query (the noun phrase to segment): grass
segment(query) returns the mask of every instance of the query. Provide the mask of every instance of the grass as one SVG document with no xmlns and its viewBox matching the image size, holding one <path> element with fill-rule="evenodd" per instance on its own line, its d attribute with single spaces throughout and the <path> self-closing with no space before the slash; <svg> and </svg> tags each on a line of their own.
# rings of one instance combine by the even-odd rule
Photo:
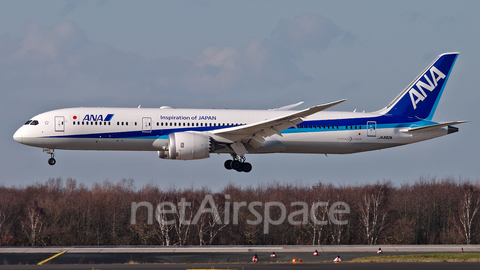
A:
<svg viewBox="0 0 480 270">
<path fill-rule="evenodd" d="M 402 255 L 383 256 L 367 257 L 357 258 L 348 262 L 480 262 L 480 253 L 441 253 L 439 254 L 424 254 Z"/>
</svg>

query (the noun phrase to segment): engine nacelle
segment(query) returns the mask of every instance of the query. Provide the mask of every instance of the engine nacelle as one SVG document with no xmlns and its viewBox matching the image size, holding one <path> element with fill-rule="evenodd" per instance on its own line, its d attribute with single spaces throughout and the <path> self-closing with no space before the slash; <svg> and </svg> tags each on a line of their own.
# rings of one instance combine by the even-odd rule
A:
<svg viewBox="0 0 480 270">
<path fill-rule="evenodd" d="M 202 134 L 191 132 L 181 132 L 177 133 L 173 133 L 169 135 L 168 154 L 167 158 L 172 159 L 186 160 L 201 159 L 208 158 L 211 150 L 210 143 L 210 137 Z"/>
</svg>

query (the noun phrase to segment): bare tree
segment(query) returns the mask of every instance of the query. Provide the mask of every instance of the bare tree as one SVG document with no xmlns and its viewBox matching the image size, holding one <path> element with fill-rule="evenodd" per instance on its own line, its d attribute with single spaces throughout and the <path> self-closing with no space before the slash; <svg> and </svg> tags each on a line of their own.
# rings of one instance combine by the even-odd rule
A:
<svg viewBox="0 0 480 270">
<path fill-rule="evenodd" d="M 38 242 L 38 238 L 41 236 L 44 223 L 44 218 L 45 214 L 42 208 L 39 207 L 37 201 L 33 201 L 35 202 L 29 206 L 25 210 L 26 219 L 21 223 L 22 230 L 28 238 L 31 245 L 36 246 Z"/>
<path fill-rule="evenodd" d="M 199 204 L 199 208 L 193 220 L 193 222 L 196 227 L 200 246 L 207 244 L 203 236 L 208 235 L 208 244 L 211 245 L 214 239 L 219 232 L 229 224 L 222 222 L 222 217 L 225 213 L 225 205 L 224 197 L 222 198 L 221 194 L 215 194 L 215 198 L 210 194 L 210 190 L 204 188 L 199 195 L 203 196 L 202 203 L 199 202 L 201 198 L 198 198 L 197 204 Z"/>
<path fill-rule="evenodd" d="M 174 228 L 176 233 L 177 239 L 177 244 L 181 246 L 185 245 L 185 243 L 189 240 L 191 224 L 193 218 L 196 212 L 198 206 L 195 201 L 195 192 L 192 187 L 192 189 L 186 190 L 182 194 L 178 194 L 177 199 L 179 195 L 183 197 L 180 200 L 176 199 L 178 207 L 178 210 L 175 214 L 175 219 Z"/>
<path fill-rule="evenodd" d="M 8 224 L 7 221 L 7 216 L 4 210 L 2 209 L 0 209 L 0 245 L 7 245 L 10 243 L 11 239 L 12 238 L 10 234 L 11 224 Z"/>
<path fill-rule="evenodd" d="M 159 229 L 159 233 L 157 233 L 162 240 L 162 245 L 166 246 L 170 246 L 171 245 L 171 241 L 170 236 L 172 230 L 173 232 L 175 221 L 173 220 L 169 220 L 170 215 L 167 215 L 168 211 L 172 211 L 176 210 L 176 208 L 174 208 L 174 210 L 170 209 L 166 210 L 164 205 L 160 205 L 160 203 L 157 207 L 156 220 L 157 218 Z M 171 212 L 173 213 L 177 212 L 175 211 L 176 212 Z M 172 206 L 175 207 L 174 205 Z"/>
<path fill-rule="evenodd" d="M 227 207 L 225 203 L 225 196 L 222 194 L 216 194 L 215 206 L 217 210 L 217 211 L 216 215 L 214 212 L 211 216 L 210 214 L 209 223 L 209 245 L 212 245 L 214 239 L 218 234 L 221 230 L 222 230 L 229 224 L 229 220 L 224 219 L 222 224 L 222 222 L 221 217 L 225 217 L 226 211 L 227 211 Z M 230 210 L 229 208 L 228 211 Z"/>
<path fill-rule="evenodd" d="M 345 218 L 347 214 L 342 211 L 343 209 L 340 204 L 334 207 L 335 202 L 334 204 L 332 204 L 333 211 L 331 211 L 332 209 L 329 209 L 329 221 L 330 235 L 332 242 L 332 244 L 338 245 L 342 243 L 343 235 L 347 228 L 346 224 L 348 224 L 348 219 Z M 344 201 L 340 195 L 336 195 L 336 202 L 340 202 Z M 345 192 L 344 189 L 343 192 Z"/>
<path fill-rule="evenodd" d="M 324 232 L 326 231 L 326 226 L 328 223 L 328 217 L 329 215 L 328 210 L 328 206 L 329 202 L 328 201 L 324 202 L 316 202 L 312 203 L 312 204 L 308 226 L 312 228 L 312 245 L 322 245 L 322 240 L 324 236 Z"/>
<path fill-rule="evenodd" d="M 473 236 L 473 226 L 475 217 L 477 213 L 480 208 L 480 197 L 479 190 L 475 187 L 468 183 L 465 183 L 462 187 L 460 196 L 458 204 L 458 208 L 457 217 L 455 220 L 455 224 L 457 229 L 462 236 L 466 244 L 470 244 L 472 240 Z"/>
<path fill-rule="evenodd" d="M 386 205 L 389 186 L 377 184 L 373 186 L 366 186 L 363 190 L 363 194 L 359 206 L 361 231 L 364 236 L 366 242 L 370 245 L 376 244 L 380 234 L 388 224 L 387 217 L 388 210 Z"/>
</svg>

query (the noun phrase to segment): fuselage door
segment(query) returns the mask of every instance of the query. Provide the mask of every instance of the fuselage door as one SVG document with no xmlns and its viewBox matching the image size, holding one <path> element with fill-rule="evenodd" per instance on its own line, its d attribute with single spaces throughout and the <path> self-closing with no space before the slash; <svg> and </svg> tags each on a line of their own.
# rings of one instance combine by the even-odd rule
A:
<svg viewBox="0 0 480 270">
<path fill-rule="evenodd" d="M 376 122 L 374 121 L 368 121 L 367 124 L 367 136 L 370 137 L 376 137 Z"/>
<path fill-rule="evenodd" d="M 151 133 L 152 131 L 152 119 L 149 117 L 143 117 L 142 120 L 142 132 L 147 133 Z"/>
<path fill-rule="evenodd" d="M 58 132 L 64 132 L 65 130 L 65 120 L 64 116 L 55 116 L 54 120 L 55 124 L 55 131 Z"/>
</svg>

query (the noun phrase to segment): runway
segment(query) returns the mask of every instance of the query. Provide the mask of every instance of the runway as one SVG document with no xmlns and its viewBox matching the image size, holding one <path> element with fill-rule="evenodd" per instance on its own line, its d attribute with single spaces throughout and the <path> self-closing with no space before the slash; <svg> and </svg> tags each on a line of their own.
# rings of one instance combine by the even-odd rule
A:
<svg viewBox="0 0 480 270">
<path fill-rule="evenodd" d="M 290 269 L 294 268 L 305 269 L 364 269 L 403 269 L 407 267 L 411 269 L 433 269 L 437 270 L 461 267 L 463 269 L 476 269 L 480 268 L 480 263 L 347 263 L 352 259 L 361 257 L 429 253 L 459 253 L 463 247 L 464 252 L 480 252 L 480 245 L 396 246 L 240 246 L 178 247 L 144 246 L 136 247 L 14 247 L 0 248 L 0 269 L 63 269 L 67 264 L 69 269 L 230 269 Z M 332 261 L 338 255 L 345 261 L 336 265 Z M 254 254 L 258 255 L 259 259 L 258 263 L 252 263 L 251 259 Z M 376 254 L 379 247 L 383 250 L 383 254 Z M 277 258 L 269 258 L 273 251 Z M 313 256 L 314 250 L 318 250 L 318 256 Z M 302 263 L 292 263 L 293 258 L 297 262 L 302 259 Z M 48 260 L 42 265 L 36 265 L 44 260 Z"/>
<path fill-rule="evenodd" d="M 404 269 L 415 270 L 448 270 L 453 269 L 472 270 L 476 270 L 480 267 L 478 263 L 354 263 L 345 263 L 335 264 L 330 264 L 256 264 L 244 265 L 246 264 L 209 265 L 166 264 L 122 265 L 111 264 L 109 265 L 67 265 L 41 265 L 43 266 L 32 265 L 0 266 L 0 269 L 22 270 L 39 269 L 59 269 L 86 270 L 113 270 L 134 269 L 145 270 L 160 269 L 183 270 L 195 269 L 198 270 L 203 269 L 228 270 L 289 270 L 295 269 L 304 270 L 311 270 L 315 269 L 330 270 L 400 270 Z"/>
</svg>

